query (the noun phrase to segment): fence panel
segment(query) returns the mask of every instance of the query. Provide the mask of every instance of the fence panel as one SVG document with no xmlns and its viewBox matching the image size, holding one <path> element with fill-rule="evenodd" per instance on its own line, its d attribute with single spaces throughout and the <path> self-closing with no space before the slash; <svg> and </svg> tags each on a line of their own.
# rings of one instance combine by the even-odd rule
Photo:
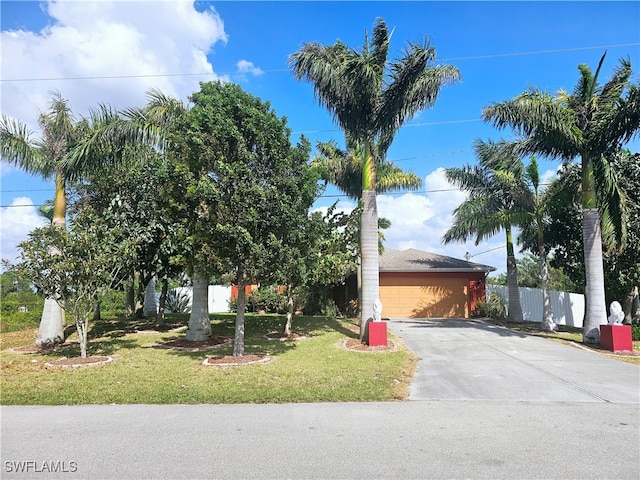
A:
<svg viewBox="0 0 640 480">
<path fill-rule="evenodd" d="M 585 307 L 584 302 L 584 295 L 575 293 L 561 292 L 550 290 L 551 303 L 554 320 L 557 324 L 581 328 L 583 325 L 584 311 Z M 542 322 L 542 290 L 524 287 L 520 287 L 519 290 L 524 319 L 529 321 Z M 505 299 L 508 307 L 508 287 L 504 286 L 491 285 L 487 285 L 487 296 L 493 291 L 499 294 Z"/>
</svg>

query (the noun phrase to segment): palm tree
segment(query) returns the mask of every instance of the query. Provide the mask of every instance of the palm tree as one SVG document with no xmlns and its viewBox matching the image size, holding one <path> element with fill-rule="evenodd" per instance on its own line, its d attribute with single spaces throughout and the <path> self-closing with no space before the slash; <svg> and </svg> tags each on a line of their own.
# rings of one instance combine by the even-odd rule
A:
<svg viewBox="0 0 640 480">
<path fill-rule="evenodd" d="M 435 50 L 426 39 L 423 45 L 410 43 L 400 59 L 387 63 L 390 35 L 384 20 L 378 18 L 374 25 L 371 41 L 366 33 L 361 51 L 353 50 L 339 40 L 333 45 L 325 46 L 316 42 L 304 44 L 301 49 L 290 56 L 290 65 L 297 80 L 305 79 L 313 84 L 315 96 L 319 103 L 328 109 L 346 136 L 361 146 L 362 176 L 361 255 L 363 283 L 360 338 L 363 338 L 367 320 L 373 317 L 373 305 L 379 294 L 378 249 L 376 191 L 376 164 L 384 160 L 383 156 L 376 157 L 374 145 L 389 145 L 400 127 L 422 109 L 433 106 L 442 86 L 456 82 L 460 76 L 457 68 L 447 65 L 434 66 Z M 381 149 L 381 154 L 386 153 L 387 147 Z"/>
<path fill-rule="evenodd" d="M 583 331 L 583 342 L 591 344 L 599 343 L 599 324 L 606 323 L 607 315 L 606 310 L 602 253 L 603 235 L 614 235 L 622 245 L 625 239 L 625 226 L 622 220 L 623 195 L 617 185 L 615 172 L 611 169 L 608 158 L 626 142 L 637 136 L 640 129 L 640 89 L 638 84 L 631 81 L 632 70 L 629 60 L 622 60 L 607 83 L 600 86 L 598 79 L 607 52 L 601 58 L 594 74 L 587 65 L 579 64 L 580 78 L 572 94 L 562 90 L 553 96 L 534 87 L 510 100 L 487 107 L 483 110 L 483 118 L 499 128 L 510 126 L 525 138 L 520 144 L 520 152 L 524 154 L 538 154 L 567 161 L 580 157 L 582 165 L 583 240 L 586 275 L 586 310 Z M 598 196 L 602 207 L 606 207 L 607 213 L 601 216 L 598 207 Z"/>
<path fill-rule="evenodd" d="M 66 185 L 70 174 L 65 165 L 65 158 L 73 148 L 81 133 L 81 125 L 74 120 L 67 101 L 54 91 L 49 107 L 49 111 L 40 115 L 37 121 L 42 130 L 42 138 L 35 139 L 24 123 L 9 118 L 3 115 L 0 121 L 0 149 L 2 160 L 17 166 L 29 173 L 40 175 L 47 179 L 54 178 L 55 192 L 51 221 L 54 226 L 65 229 L 66 225 Z M 50 345 L 64 342 L 64 312 L 52 298 L 46 298 L 43 312 L 36 340 L 36 345 Z"/>
<path fill-rule="evenodd" d="M 540 276 L 543 306 L 542 331 L 554 331 L 558 328 L 554 320 L 549 289 L 549 273 L 548 269 L 546 247 L 544 241 L 544 219 L 547 211 L 546 206 L 549 199 L 549 195 L 547 191 L 540 191 L 541 178 L 536 157 L 531 157 L 530 163 L 526 166 L 524 178 L 526 184 L 523 192 L 525 197 L 524 201 L 528 206 L 531 221 L 528 223 L 535 229 L 538 248 L 538 254 L 540 265 Z"/>
<path fill-rule="evenodd" d="M 321 177 L 326 181 L 334 185 L 352 200 L 359 200 L 362 195 L 362 147 L 352 140 L 347 139 L 347 150 L 340 149 L 334 141 L 324 142 L 318 142 L 317 147 L 319 153 L 313 163 L 321 172 Z M 412 172 L 406 172 L 393 163 L 380 161 L 385 155 L 379 153 L 382 147 L 378 141 L 375 146 L 376 172 L 377 179 L 376 186 L 376 193 L 383 193 L 404 190 L 418 190 L 423 181 Z M 383 249 L 382 243 L 383 237 L 381 230 L 388 228 L 391 224 L 387 219 L 378 218 L 378 227 L 380 239 L 379 250 Z M 362 289 L 362 280 L 361 263 L 359 263 L 357 273 L 358 304 L 361 305 Z"/>
<path fill-rule="evenodd" d="M 503 158 L 510 156 L 505 144 L 485 143 L 478 139 L 474 146 L 480 165 L 460 168 L 450 168 L 445 171 L 446 177 L 450 182 L 469 193 L 468 198 L 454 210 L 454 223 L 443 236 L 443 242 L 447 244 L 456 241 L 466 241 L 475 234 L 475 245 L 501 231 L 505 230 L 507 253 L 508 313 L 508 321 L 518 323 L 523 322 L 523 317 L 519 293 L 517 267 L 514 250 L 512 227 L 521 223 L 525 215 L 516 202 L 512 193 L 511 186 L 506 183 L 504 173 L 500 170 L 492 168 L 492 165 L 501 165 Z"/>
</svg>

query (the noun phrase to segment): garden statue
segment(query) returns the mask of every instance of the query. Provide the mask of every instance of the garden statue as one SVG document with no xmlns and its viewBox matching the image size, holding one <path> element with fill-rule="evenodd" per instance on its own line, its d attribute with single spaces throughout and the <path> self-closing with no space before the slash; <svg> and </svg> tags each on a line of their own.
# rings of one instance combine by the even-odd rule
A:
<svg viewBox="0 0 640 480">
<path fill-rule="evenodd" d="M 381 321 L 382 304 L 379 298 L 374 301 L 373 308 L 373 320 L 376 321 Z"/>
<path fill-rule="evenodd" d="M 608 318 L 608 324 L 613 325 L 617 324 L 621 324 L 625 316 L 622 307 L 619 302 L 613 301 L 610 306 L 610 315 Z"/>
</svg>

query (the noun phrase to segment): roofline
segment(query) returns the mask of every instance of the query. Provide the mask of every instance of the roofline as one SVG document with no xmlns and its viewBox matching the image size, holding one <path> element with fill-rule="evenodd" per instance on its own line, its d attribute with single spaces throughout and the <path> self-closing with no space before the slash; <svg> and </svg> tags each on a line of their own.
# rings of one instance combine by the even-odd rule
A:
<svg viewBox="0 0 640 480">
<path fill-rule="evenodd" d="M 482 272 L 487 273 L 497 270 L 495 267 L 488 266 L 485 268 L 440 268 L 416 269 L 412 270 L 404 268 L 379 268 L 379 272 L 389 272 L 416 273 L 454 273 L 458 272 L 465 273 L 478 273 Z"/>
</svg>

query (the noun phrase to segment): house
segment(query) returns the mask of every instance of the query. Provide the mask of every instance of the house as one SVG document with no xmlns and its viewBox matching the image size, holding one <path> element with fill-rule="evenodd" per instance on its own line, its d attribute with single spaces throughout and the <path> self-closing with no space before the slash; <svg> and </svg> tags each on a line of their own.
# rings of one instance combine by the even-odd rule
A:
<svg viewBox="0 0 640 480">
<path fill-rule="evenodd" d="M 485 298 L 485 281 L 488 273 L 496 269 L 493 267 L 423 251 L 412 249 L 402 251 L 386 248 L 379 261 L 380 299 L 383 305 L 383 317 L 405 317 L 418 318 L 441 317 L 456 317 L 469 318 L 477 303 Z"/>
<path fill-rule="evenodd" d="M 408 317 L 413 318 L 456 317 L 469 318 L 479 301 L 485 298 L 486 277 L 489 272 L 494 271 L 494 267 L 414 249 L 400 251 L 386 247 L 379 261 L 379 294 L 383 307 L 382 316 L 386 318 Z M 348 292 L 338 292 L 342 298 L 348 294 L 348 298 L 356 298 L 354 277 L 348 284 Z"/>
</svg>

